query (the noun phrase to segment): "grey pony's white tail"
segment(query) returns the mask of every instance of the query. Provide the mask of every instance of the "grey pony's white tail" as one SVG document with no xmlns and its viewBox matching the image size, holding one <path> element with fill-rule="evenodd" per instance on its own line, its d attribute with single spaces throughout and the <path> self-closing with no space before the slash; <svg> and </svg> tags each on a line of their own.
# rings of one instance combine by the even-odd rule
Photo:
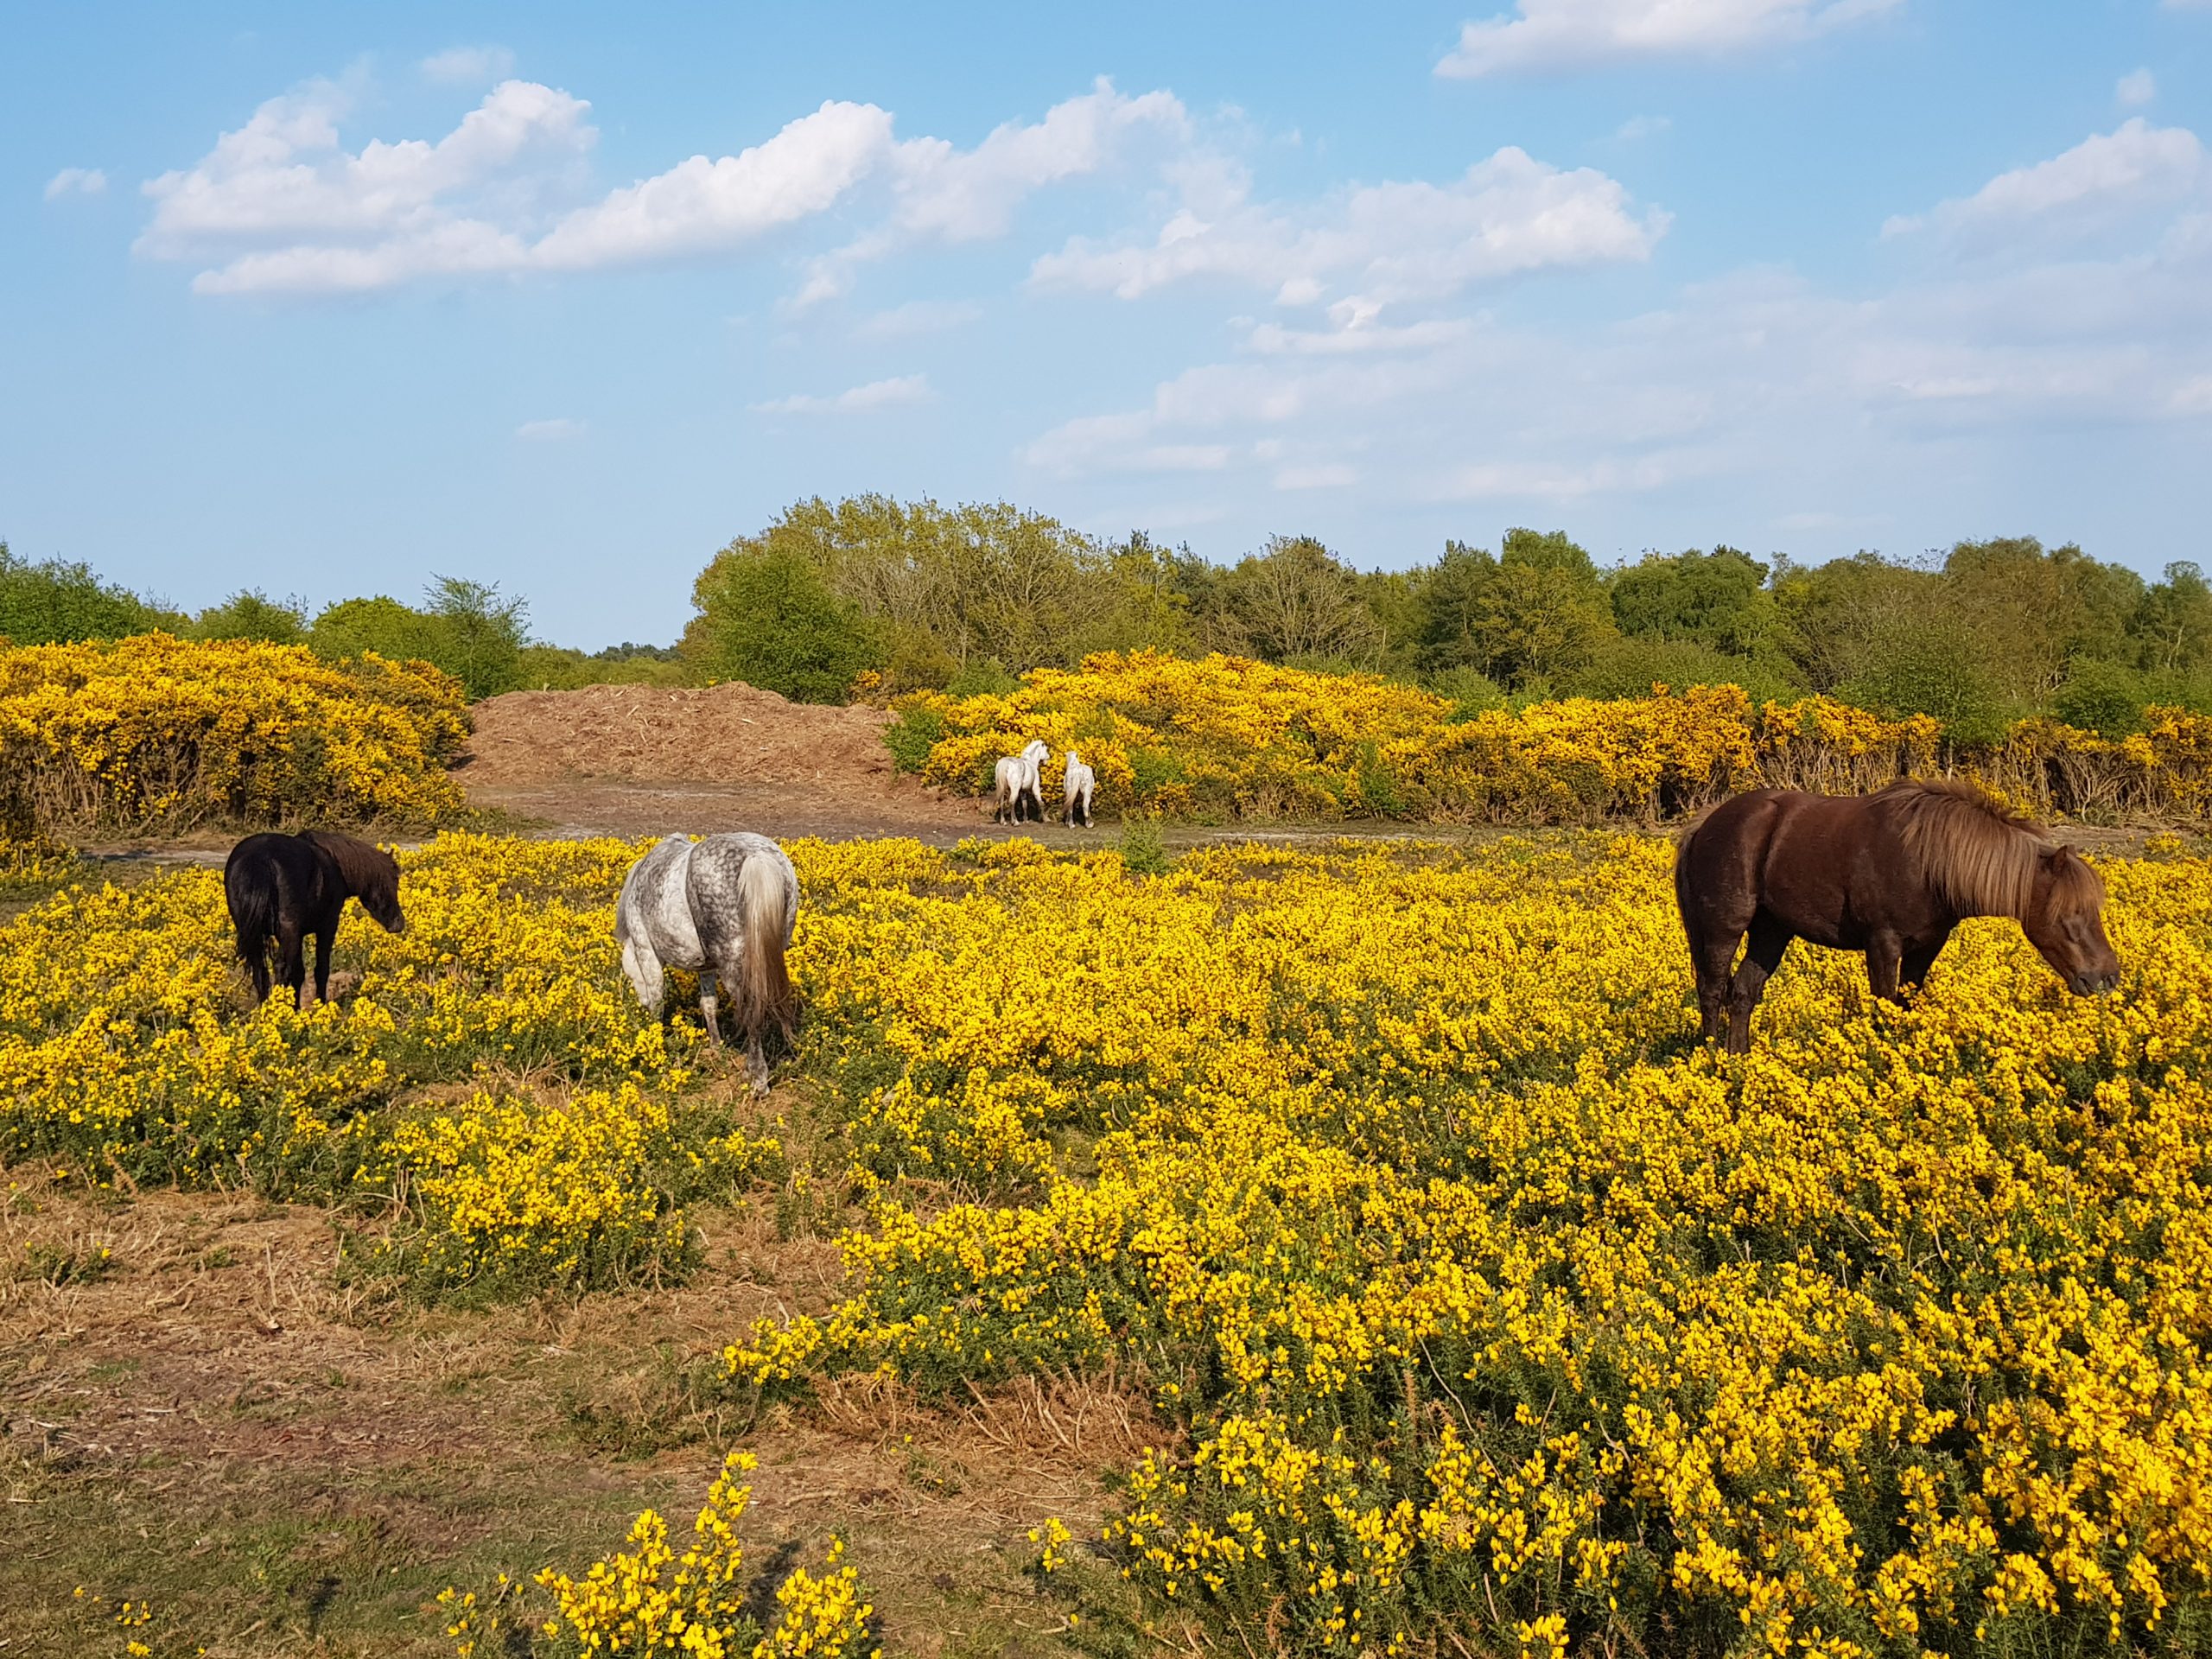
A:
<svg viewBox="0 0 2212 1659">
<path fill-rule="evenodd" d="M 795 1030 L 795 1001 L 785 960 L 785 944 L 790 926 L 791 894 L 782 868 L 776 861 L 756 855 L 747 859 L 739 874 L 745 930 L 741 1007 L 734 1011 L 741 1028 L 750 1035 L 763 1033 L 772 1022 L 789 1041 Z"/>
</svg>

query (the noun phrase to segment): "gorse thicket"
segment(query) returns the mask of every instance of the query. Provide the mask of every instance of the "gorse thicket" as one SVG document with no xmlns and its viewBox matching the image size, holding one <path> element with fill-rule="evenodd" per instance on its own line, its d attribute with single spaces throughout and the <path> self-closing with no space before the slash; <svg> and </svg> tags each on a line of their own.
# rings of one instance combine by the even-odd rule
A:
<svg viewBox="0 0 2212 1659">
<path fill-rule="evenodd" d="M 1961 770 L 2038 814 L 2196 816 L 2212 800 L 2212 717 L 2172 709 L 2147 711 L 2145 729 L 2113 741 L 2044 717 L 2024 720 L 1981 741 L 1967 741 L 1925 714 L 1891 719 L 1824 696 L 1758 705 L 1735 684 L 1612 700 L 1569 699 L 1476 710 L 1430 690 L 1366 674 L 1319 674 L 1218 655 L 1196 660 L 1146 652 L 1094 656 L 1076 671 L 1036 670 L 1015 690 L 959 698 L 920 692 L 903 700 L 887 739 L 899 765 L 958 793 L 986 791 L 995 760 L 1034 737 L 1051 746 L 1043 785 L 1056 798 L 1068 751 L 1081 753 L 1116 811 L 1175 816 L 1308 817 L 1561 824 L 1678 817 L 1746 787 L 1778 786 L 1847 793 L 1878 788 L 1901 774 Z"/>
</svg>

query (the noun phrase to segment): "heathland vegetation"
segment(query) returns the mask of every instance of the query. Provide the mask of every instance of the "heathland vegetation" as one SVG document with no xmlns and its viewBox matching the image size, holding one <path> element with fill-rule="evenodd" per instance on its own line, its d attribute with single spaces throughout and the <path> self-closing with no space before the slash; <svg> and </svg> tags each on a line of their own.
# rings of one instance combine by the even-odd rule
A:
<svg viewBox="0 0 2212 1659">
<path fill-rule="evenodd" d="M 694 585 L 695 617 L 675 645 L 612 647 L 592 655 L 532 640 L 526 603 L 483 583 L 441 577 L 416 606 L 384 596 L 338 600 L 318 611 L 249 590 L 189 617 L 103 582 L 86 567 L 0 556 L 0 634 L 21 645 L 164 630 L 182 636 L 302 645 L 330 659 L 363 653 L 435 663 L 476 698 L 517 688 L 620 681 L 692 683 L 736 678 L 802 701 L 1008 691 L 1031 670 L 1077 670 L 1094 652 L 1146 650 L 1192 658 L 1216 652 L 1309 671 L 1366 673 L 1433 690 L 1466 712 L 1565 698 L 1648 697 L 1653 686 L 1739 685 L 1759 704 L 1820 696 L 1892 718 L 1926 715 L 1965 742 L 1990 741 L 2020 720 L 2044 715 L 2110 739 L 2143 729 L 2158 707 L 2212 713 L 2212 586 L 2195 564 L 2171 563 L 2156 581 L 2069 545 L 2047 549 L 2031 537 L 1960 543 L 1944 554 L 1903 562 L 1866 551 L 1815 566 L 1716 544 L 1601 567 L 1565 533 L 1509 530 L 1495 550 L 1451 542 L 1434 562 L 1399 571 L 1365 570 L 1311 537 L 1280 536 L 1227 566 L 1137 533 L 1107 542 L 1005 503 L 953 505 L 866 497 L 804 500 L 716 554 Z"/>
</svg>

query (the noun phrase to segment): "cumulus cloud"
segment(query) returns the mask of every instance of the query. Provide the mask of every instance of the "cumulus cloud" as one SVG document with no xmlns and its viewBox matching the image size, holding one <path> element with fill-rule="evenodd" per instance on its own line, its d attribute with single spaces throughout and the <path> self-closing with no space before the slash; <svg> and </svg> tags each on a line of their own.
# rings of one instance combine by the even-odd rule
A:
<svg viewBox="0 0 2212 1659">
<path fill-rule="evenodd" d="M 61 169 L 49 180 L 44 189 L 43 198 L 50 201 L 65 195 L 74 194 L 94 195 L 105 193 L 107 184 L 106 175 L 101 169 L 71 167 Z"/>
<path fill-rule="evenodd" d="M 2140 68 L 2120 79 L 2115 86 L 2115 99 L 2125 107 L 2141 107 L 2154 101 L 2157 94 L 2156 82 L 2152 73 L 2146 68 Z"/>
<path fill-rule="evenodd" d="M 1515 14 L 1464 24 L 1457 48 L 1439 61 L 1434 73 L 1445 78 L 1470 79 L 1504 73 L 1576 69 L 1609 61 L 1662 57 L 1717 57 L 1801 41 L 1889 10 L 1903 0 L 1517 0 Z"/>
<path fill-rule="evenodd" d="M 1363 316 L 1395 302 L 1448 297 L 1476 283 L 1541 270 L 1644 259 L 1669 222 L 1662 210 L 1634 211 L 1624 186 L 1589 168 L 1563 172 L 1509 146 L 1446 183 L 1393 182 L 1356 188 L 1312 204 L 1255 203 L 1230 190 L 1205 212 L 1185 204 L 1147 242 L 1101 243 L 1080 237 L 1034 263 L 1031 279 L 1040 287 L 1102 290 L 1132 299 L 1174 283 L 1205 279 L 1268 289 L 1280 304 L 1305 307 L 1338 293 Z"/>
<path fill-rule="evenodd" d="M 585 429 L 582 422 L 563 417 L 528 421 L 517 428 L 515 435 L 518 440 L 535 442 L 556 442 L 581 435 Z"/>
<path fill-rule="evenodd" d="M 1898 237 L 1932 228 L 1968 243 L 1988 244 L 2024 233 L 2052 237 L 2097 229 L 2141 210 L 2174 205 L 2196 191 L 2204 176 L 2204 151 L 2195 133 L 2184 128 L 2152 128 L 2138 116 L 2107 135 L 2094 135 L 2052 159 L 1998 175 L 1970 197 L 1944 201 L 1926 215 L 1891 217 L 1883 226 L 1884 237 Z"/>
<path fill-rule="evenodd" d="M 1056 105 L 1039 123 L 1003 123 L 972 149 L 963 151 L 942 139 L 923 137 L 899 143 L 888 155 L 893 204 L 883 223 L 849 245 L 813 262 L 796 302 L 801 308 L 846 292 L 858 267 L 918 242 L 964 243 L 1005 234 L 1015 209 L 1033 193 L 1052 184 L 1096 173 L 1120 157 L 1133 141 L 1147 135 L 1173 140 L 1187 136 L 1191 123 L 1181 103 L 1165 91 L 1126 97 L 1102 77 L 1090 92 Z"/>
<path fill-rule="evenodd" d="M 969 150 L 935 137 L 897 138 L 892 114 L 873 105 L 831 100 L 732 156 L 694 156 L 654 175 L 590 200 L 582 167 L 596 138 L 587 101 L 535 82 L 504 79 L 444 138 L 342 147 L 340 130 L 356 105 L 350 88 L 321 79 L 268 101 L 193 167 L 168 171 L 143 187 L 155 211 L 137 246 L 147 257 L 214 261 L 194 282 L 200 292 L 327 292 L 379 289 L 422 279 L 584 269 L 733 251 L 847 201 L 864 182 L 884 191 L 880 225 L 849 246 L 817 263 L 802 301 L 842 290 L 855 266 L 917 240 L 966 241 L 1003 234 L 1017 206 L 1034 190 L 1106 167 L 1135 133 L 1182 134 L 1189 118 L 1170 93 L 1123 96 L 1104 80 L 1032 124 L 1007 123 Z M 497 67 L 487 48 L 459 48 L 424 62 L 424 72 L 445 79 Z"/>
<path fill-rule="evenodd" d="M 810 414 L 853 412 L 917 404 L 931 401 L 932 394 L 924 373 L 873 381 L 830 396 L 798 394 L 750 405 L 755 412 Z"/>
<path fill-rule="evenodd" d="M 418 67 L 424 78 L 442 85 L 477 86 L 503 79 L 511 73 L 515 61 L 513 51 L 501 45 L 454 47 L 423 60 Z"/>
</svg>

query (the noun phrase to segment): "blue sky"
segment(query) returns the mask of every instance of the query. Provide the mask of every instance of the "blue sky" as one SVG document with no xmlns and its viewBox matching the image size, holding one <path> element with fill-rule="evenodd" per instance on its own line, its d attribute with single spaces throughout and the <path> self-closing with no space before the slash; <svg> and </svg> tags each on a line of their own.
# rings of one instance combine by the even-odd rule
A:
<svg viewBox="0 0 2212 1659">
<path fill-rule="evenodd" d="M 1225 561 L 1279 532 L 1318 534 L 1362 566 L 1399 567 L 1519 524 L 1567 529 L 1605 560 L 1721 541 L 1810 562 L 1868 546 L 1907 556 L 1966 537 L 2031 532 L 2149 570 L 2212 550 L 2212 0 L 1476 0 L 1472 5 L 1045 8 L 782 7 L 9 7 L 0 69 L 0 533 L 19 555 L 68 556 L 194 608 L 245 585 L 321 601 L 467 574 L 527 594 L 543 636 L 588 647 L 680 631 L 693 577 L 716 548 L 814 493 L 1014 499 L 1103 536 L 1140 526 Z"/>
</svg>

